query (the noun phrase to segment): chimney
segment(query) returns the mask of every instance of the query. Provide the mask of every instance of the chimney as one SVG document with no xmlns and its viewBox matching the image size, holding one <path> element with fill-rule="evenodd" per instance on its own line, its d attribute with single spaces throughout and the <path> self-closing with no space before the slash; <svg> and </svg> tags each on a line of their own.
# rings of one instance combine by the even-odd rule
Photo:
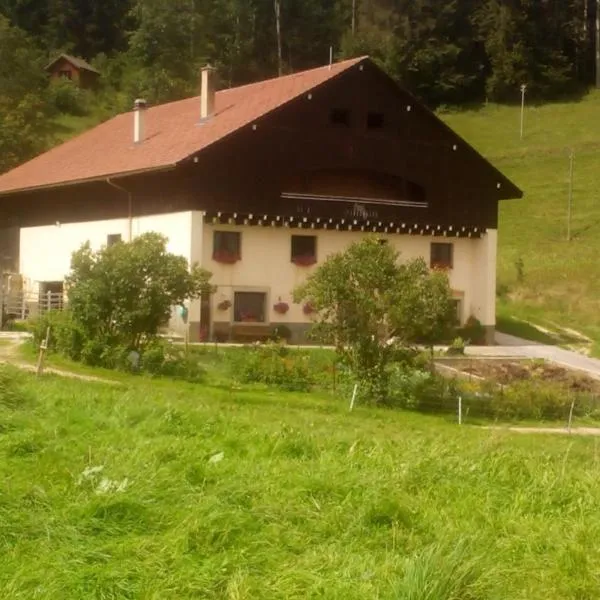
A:
<svg viewBox="0 0 600 600">
<path fill-rule="evenodd" d="M 215 107 L 215 70 L 212 66 L 208 65 L 202 68 L 201 73 L 201 122 L 205 121 L 209 119 L 213 116 Z"/>
<path fill-rule="evenodd" d="M 142 99 L 136 99 L 134 103 L 134 143 L 138 144 L 144 141 L 145 133 L 145 114 L 147 105 L 146 100 Z"/>
</svg>

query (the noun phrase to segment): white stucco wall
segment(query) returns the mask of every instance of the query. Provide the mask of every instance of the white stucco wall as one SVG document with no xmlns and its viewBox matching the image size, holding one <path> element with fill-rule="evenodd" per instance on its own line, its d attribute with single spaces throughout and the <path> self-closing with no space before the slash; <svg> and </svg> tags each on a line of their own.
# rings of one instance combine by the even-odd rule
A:
<svg viewBox="0 0 600 600">
<path fill-rule="evenodd" d="M 26 288 L 36 292 L 38 283 L 44 281 L 62 281 L 69 272 L 72 253 L 88 240 L 93 249 L 97 250 L 107 243 L 107 236 L 111 234 L 120 234 L 123 240 L 127 241 L 129 234 L 129 219 L 122 219 L 22 228 L 20 238 L 20 273 L 24 276 Z M 189 260 L 192 258 L 192 220 L 197 213 L 183 212 L 155 216 L 137 217 L 132 220 L 132 231 L 134 236 L 153 231 L 166 235 L 168 239 L 168 250 Z"/>
<path fill-rule="evenodd" d="M 233 291 L 267 291 L 268 314 L 271 322 L 295 323 L 310 322 L 309 318 L 303 314 L 302 306 L 293 304 L 292 290 L 305 279 L 310 272 L 330 254 L 342 250 L 351 243 L 365 236 L 363 232 L 347 232 L 341 231 L 217 225 L 204 224 L 203 266 L 213 273 L 212 283 L 218 287 L 213 299 L 212 314 L 215 321 L 230 321 L 233 317 L 233 308 L 225 312 L 216 308 L 221 301 L 228 299 L 233 303 Z M 495 325 L 495 262 L 496 232 L 492 231 L 481 239 L 455 238 L 390 234 L 382 236 L 400 252 L 402 258 L 409 259 L 423 257 L 429 262 L 431 242 L 451 242 L 454 246 L 454 268 L 449 271 L 450 284 L 458 297 L 462 297 L 462 322 L 472 314 L 485 325 Z M 212 260 L 214 230 L 241 232 L 241 260 L 232 265 L 222 264 Z M 291 235 L 317 235 L 317 265 L 312 267 L 299 267 L 290 262 Z M 280 300 L 288 303 L 291 307 L 287 314 L 279 315 L 273 311 L 272 305 Z"/>
</svg>

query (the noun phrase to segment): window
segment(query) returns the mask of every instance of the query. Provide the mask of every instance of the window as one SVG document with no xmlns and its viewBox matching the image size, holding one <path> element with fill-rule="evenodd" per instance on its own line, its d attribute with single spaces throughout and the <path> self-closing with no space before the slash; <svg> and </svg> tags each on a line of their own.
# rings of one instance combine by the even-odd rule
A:
<svg viewBox="0 0 600 600">
<path fill-rule="evenodd" d="M 241 234 L 238 232 L 222 231 L 215 231 L 213 239 L 213 260 L 224 263 L 232 264 L 241 259 Z"/>
<path fill-rule="evenodd" d="M 70 80 L 72 78 L 71 71 L 67 70 L 60 70 L 59 72 L 59 76 Z"/>
<path fill-rule="evenodd" d="M 302 266 L 309 266 L 315 264 L 317 260 L 316 253 L 316 236 L 310 236 L 292 235 L 291 242 L 291 261 L 297 265 Z"/>
<path fill-rule="evenodd" d="M 266 323 L 266 303 L 267 297 L 266 293 L 260 292 L 234 292 L 234 321 L 240 323 Z"/>
<path fill-rule="evenodd" d="M 110 247 L 117 243 L 122 241 L 122 237 L 121 234 L 111 234 L 107 235 L 107 247 Z"/>
<path fill-rule="evenodd" d="M 382 113 L 374 112 L 369 112 L 367 116 L 367 129 L 380 129 L 384 127 L 384 116 Z"/>
<path fill-rule="evenodd" d="M 337 108 L 332 110 L 330 115 L 330 119 L 331 123 L 335 125 L 344 126 L 348 127 L 350 124 L 350 112 L 346 109 L 341 109 Z"/>
<path fill-rule="evenodd" d="M 436 268 L 449 269 L 453 268 L 453 245 L 450 243 L 431 243 L 431 249 L 430 264 L 431 268 Z"/>
</svg>

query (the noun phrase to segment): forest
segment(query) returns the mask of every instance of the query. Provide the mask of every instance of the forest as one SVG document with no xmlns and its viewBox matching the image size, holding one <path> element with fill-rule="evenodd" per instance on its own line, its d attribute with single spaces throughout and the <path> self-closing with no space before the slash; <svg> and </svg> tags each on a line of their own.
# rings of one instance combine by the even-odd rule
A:
<svg viewBox="0 0 600 600">
<path fill-rule="evenodd" d="M 144 96 L 152 104 L 180 98 L 197 93 L 199 67 L 209 62 L 218 68 L 220 87 L 229 87 L 328 63 L 331 50 L 335 60 L 367 54 L 377 61 L 390 75 L 433 108 L 470 105 L 487 101 L 512 103 L 520 99 L 519 85 L 527 83 L 529 99 L 545 101 L 580 93 L 595 82 L 595 45 L 597 0 L 0 0 L 0 173 L 52 144 L 52 113 L 89 111 L 90 99 L 77 98 L 77 91 L 49 85 L 43 66 L 62 51 L 86 59 L 102 72 L 102 86 L 91 103 L 105 118 L 129 108 L 134 97 Z"/>
</svg>

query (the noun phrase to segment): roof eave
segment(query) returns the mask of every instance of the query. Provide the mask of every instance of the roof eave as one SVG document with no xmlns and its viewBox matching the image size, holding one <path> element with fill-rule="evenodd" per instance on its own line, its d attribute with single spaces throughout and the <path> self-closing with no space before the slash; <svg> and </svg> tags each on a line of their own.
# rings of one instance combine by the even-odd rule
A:
<svg viewBox="0 0 600 600">
<path fill-rule="evenodd" d="M 133 176 L 152 173 L 164 172 L 174 170 L 178 164 L 169 164 L 160 166 L 117 173 L 109 173 L 94 177 L 80 179 L 37 186 L 0 191 L 0 197 L 18 194 L 42 191 L 50 190 L 91 183 L 102 182 L 108 179 L 125 179 Z"/>
</svg>

